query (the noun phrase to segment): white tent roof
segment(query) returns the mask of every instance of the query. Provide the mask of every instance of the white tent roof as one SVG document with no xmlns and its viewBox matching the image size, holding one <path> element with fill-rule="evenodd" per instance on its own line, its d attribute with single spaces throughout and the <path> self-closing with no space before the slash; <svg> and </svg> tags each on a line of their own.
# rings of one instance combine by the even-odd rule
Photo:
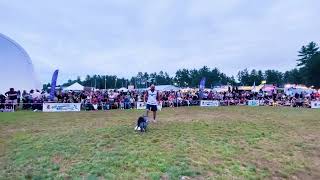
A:
<svg viewBox="0 0 320 180">
<path fill-rule="evenodd" d="M 123 87 L 117 90 L 120 91 L 127 92 L 129 90 L 127 88 Z"/>
<path fill-rule="evenodd" d="M 163 91 L 171 91 L 171 90 L 175 91 L 179 91 L 180 89 L 181 88 L 171 85 L 159 85 L 155 87 L 156 90 Z"/>
<path fill-rule="evenodd" d="M 83 86 L 77 82 L 73 84 L 68 87 L 64 88 L 64 90 L 80 91 L 84 90 L 84 86 Z"/>
</svg>

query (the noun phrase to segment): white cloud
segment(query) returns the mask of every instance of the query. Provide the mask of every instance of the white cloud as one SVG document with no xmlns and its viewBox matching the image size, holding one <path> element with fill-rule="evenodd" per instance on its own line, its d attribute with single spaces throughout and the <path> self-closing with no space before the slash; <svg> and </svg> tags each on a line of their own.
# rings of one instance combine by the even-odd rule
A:
<svg viewBox="0 0 320 180">
<path fill-rule="evenodd" d="M 114 74 L 127 77 L 135 74 L 139 71 L 147 71 L 151 72 L 161 70 L 168 71 L 171 75 L 179 68 L 192 68 L 206 65 L 210 67 L 217 67 L 228 74 L 236 74 L 238 70 L 246 68 L 258 68 L 265 69 L 274 68 L 282 70 L 286 70 L 295 66 L 296 53 L 301 45 L 313 40 L 319 42 L 318 33 L 320 22 L 316 20 L 320 14 L 316 7 L 320 7 L 320 2 L 315 0 L 302 0 L 264 1 L 233 0 L 227 1 L 195 0 L 184 1 L 180 0 L 142 1 L 117 0 L 113 1 L 63 1 L 40 1 L 34 0 L 23 3 L 19 1 L 2 0 L 0 4 L 1 32 L 16 40 L 28 51 L 43 82 L 49 81 L 55 68 L 59 68 L 61 81 L 81 75 L 99 73 Z"/>
</svg>

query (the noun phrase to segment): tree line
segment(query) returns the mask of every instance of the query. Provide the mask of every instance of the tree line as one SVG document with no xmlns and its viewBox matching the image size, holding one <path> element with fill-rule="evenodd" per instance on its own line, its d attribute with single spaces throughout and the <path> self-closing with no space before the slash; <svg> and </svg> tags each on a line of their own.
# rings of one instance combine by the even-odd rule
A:
<svg viewBox="0 0 320 180">
<path fill-rule="evenodd" d="M 198 87 L 200 81 L 204 76 L 206 79 L 206 86 L 208 88 L 219 85 L 246 85 L 251 86 L 255 83 L 257 85 L 261 83 L 264 79 L 269 84 L 274 84 L 280 86 L 286 83 L 297 84 L 304 84 L 308 86 L 313 86 L 320 89 L 320 55 L 319 46 L 314 42 L 310 42 L 309 44 L 302 46 L 298 53 L 297 65 L 294 69 L 284 72 L 284 73 L 277 70 L 265 70 L 265 71 L 253 69 L 250 71 L 246 69 L 239 71 L 237 75 L 237 79 L 233 76 L 230 77 L 223 73 L 218 69 L 205 66 L 199 69 L 181 69 L 177 70 L 174 77 L 170 77 L 168 73 L 163 71 L 151 73 L 145 72 L 138 72 L 138 74 L 128 79 L 126 78 L 119 78 L 114 75 L 87 75 L 83 81 L 79 76 L 76 80 L 69 80 L 61 86 L 68 86 L 76 82 L 88 87 L 95 87 L 99 89 L 111 89 L 125 87 L 129 85 L 133 85 L 137 88 L 146 88 L 150 83 L 154 83 L 158 85 L 174 85 L 182 87 Z M 44 85 L 44 89 L 50 88 L 50 83 Z"/>
<path fill-rule="evenodd" d="M 297 67 L 291 70 L 287 71 L 283 73 L 279 71 L 275 70 L 267 70 L 263 73 L 260 69 L 258 71 L 254 69 L 250 72 L 246 69 L 238 73 L 238 79 L 240 84 L 247 85 L 251 85 L 255 82 L 260 82 L 265 79 L 269 84 L 275 84 L 280 86 L 286 83 L 295 84 L 304 84 L 308 86 L 312 86 L 320 88 L 320 53 L 318 45 L 314 42 L 311 42 L 305 46 L 302 46 L 298 52 Z"/>
</svg>

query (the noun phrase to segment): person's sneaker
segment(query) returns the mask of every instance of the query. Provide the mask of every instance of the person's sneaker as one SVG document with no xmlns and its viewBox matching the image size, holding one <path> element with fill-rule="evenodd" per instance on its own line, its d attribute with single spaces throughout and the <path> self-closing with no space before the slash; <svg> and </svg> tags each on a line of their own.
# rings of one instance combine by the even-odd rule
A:
<svg viewBox="0 0 320 180">
<path fill-rule="evenodd" d="M 138 126 L 137 126 L 133 129 L 136 130 L 138 129 Z"/>
<path fill-rule="evenodd" d="M 141 129 L 142 128 L 138 127 L 137 130 L 140 131 Z"/>
</svg>

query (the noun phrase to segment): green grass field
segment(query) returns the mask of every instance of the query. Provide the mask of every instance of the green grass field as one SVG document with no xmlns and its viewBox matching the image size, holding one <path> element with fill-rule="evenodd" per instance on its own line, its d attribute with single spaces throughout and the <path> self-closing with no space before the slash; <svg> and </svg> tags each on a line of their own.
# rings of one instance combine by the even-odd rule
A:
<svg viewBox="0 0 320 180">
<path fill-rule="evenodd" d="M 184 179 L 267 179 L 271 178 L 304 179 L 320 179 L 320 110 L 308 109 L 273 107 L 227 107 L 209 108 L 191 107 L 189 108 L 165 108 L 159 114 L 159 122 L 155 124 L 150 124 L 148 133 L 142 134 L 138 133 L 133 130 L 138 116 L 142 114 L 142 111 L 132 110 L 116 110 L 105 112 L 53 113 L 31 112 L 0 113 L 0 179 L 179 179 L 184 176 Z"/>
</svg>

